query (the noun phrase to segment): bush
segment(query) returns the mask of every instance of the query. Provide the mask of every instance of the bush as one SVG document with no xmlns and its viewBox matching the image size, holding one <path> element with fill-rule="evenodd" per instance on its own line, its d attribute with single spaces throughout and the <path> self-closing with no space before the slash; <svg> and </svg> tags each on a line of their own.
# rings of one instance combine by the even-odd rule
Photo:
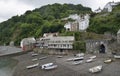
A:
<svg viewBox="0 0 120 76">
<path fill-rule="evenodd" d="M 78 42 L 77 40 L 75 43 L 74 41 L 73 48 L 73 49 L 78 51 L 79 50 L 81 52 L 86 52 L 86 49 L 85 42 L 80 41 Z"/>
</svg>

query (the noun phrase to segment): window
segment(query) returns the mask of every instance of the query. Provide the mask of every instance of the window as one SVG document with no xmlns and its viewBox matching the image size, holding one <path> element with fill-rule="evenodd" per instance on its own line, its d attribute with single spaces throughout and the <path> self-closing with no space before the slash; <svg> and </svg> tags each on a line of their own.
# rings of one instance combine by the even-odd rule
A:
<svg viewBox="0 0 120 76">
<path fill-rule="evenodd" d="M 66 44 L 63 44 L 63 47 L 66 47 Z"/>
</svg>

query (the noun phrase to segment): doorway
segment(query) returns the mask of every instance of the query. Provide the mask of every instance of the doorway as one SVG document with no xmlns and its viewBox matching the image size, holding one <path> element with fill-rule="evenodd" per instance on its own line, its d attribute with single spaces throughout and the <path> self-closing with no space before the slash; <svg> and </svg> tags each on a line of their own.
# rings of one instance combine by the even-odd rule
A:
<svg viewBox="0 0 120 76">
<path fill-rule="evenodd" d="M 100 47 L 100 51 L 98 52 L 102 53 L 105 53 L 105 48 L 104 44 L 101 44 Z"/>
</svg>

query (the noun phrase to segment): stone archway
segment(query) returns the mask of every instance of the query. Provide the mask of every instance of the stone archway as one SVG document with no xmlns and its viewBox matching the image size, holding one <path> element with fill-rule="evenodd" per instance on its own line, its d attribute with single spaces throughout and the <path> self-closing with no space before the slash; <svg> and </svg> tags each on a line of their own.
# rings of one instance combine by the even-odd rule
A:
<svg viewBox="0 0 120 76">
<path fill-rule="evenodd" d="M 102 44 L 101 43 L 99 52 L 101 53 L 105 53 L 105 51 L 106 49 L 104 44 Z"/>
</svg>

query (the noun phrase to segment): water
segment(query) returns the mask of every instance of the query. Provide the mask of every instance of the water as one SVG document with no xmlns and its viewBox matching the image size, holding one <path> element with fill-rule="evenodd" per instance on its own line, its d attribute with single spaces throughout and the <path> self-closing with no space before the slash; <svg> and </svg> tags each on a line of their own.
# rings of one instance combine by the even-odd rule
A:
<svg viewBox="0 0 120 76">
<path fill-rule="evenodd" d="M 13 73 L 16 65 L 17 65 L 18 61 L 9 57 L 0 57 L 0 76 L 12 76 Z"/>
</svg>

